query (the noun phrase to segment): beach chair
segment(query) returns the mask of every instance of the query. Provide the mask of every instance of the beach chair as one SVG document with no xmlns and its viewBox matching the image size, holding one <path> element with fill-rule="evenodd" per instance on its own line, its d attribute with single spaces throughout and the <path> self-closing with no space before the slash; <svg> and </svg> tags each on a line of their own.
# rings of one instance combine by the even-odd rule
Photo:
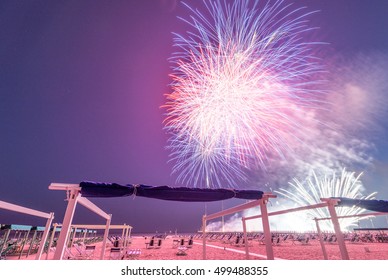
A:
<svg viewBox="0 0 388 280">
<path fill-rule="evenodd" d="M 71 250 L 71 249 L 67 247 L 66 246 L 64 255 L 63 259 L 68 260 L 81 260 L 84 258 L 79 254 L 74 254 Z"/>
<path fill-rule="evenodd" d="M 185 240 L 186 239 L 182 238 L 179 240 L 177 239 L 173 240 L 173 248 L 178 248 L 180 246 L 184 246 Z"/>
<path fill-rule="evenodd" d="M 188 248 L 192 248 L 193 244 L 193 237 L 192 237 L 188 240 L 186 248 L 187 247 Z"/>
<path fill-rule="evenodd" d="M 139 249 L 127 249 L 124 256 L 124 259 L 134 259 L 138 258 L 141 254 L 141 250 Z"/>
<path fill-rule="evenodd" d="M 118 260 L 123 259 L 123 254 L 122 256 L 121 248 L 118 248 L 114 247 L 110 249 L 110 253 L 109 258 L 111 260 Z"/>
<path fill-rule="evenodd" d="M 233 235 L 231 234 L 227 235 L 225 235 L 222 241 L 222 243 L 230 243 L 230 241 L 233 237 Z"/>
<path fill-rule="evenodd" d="M 75 248 L 76 252 L 77 253 L 73 255 L 77 256 L 75 257 L 79 259 L 84 259 L 85 257 L 83 249 L 81 249 L 80 245 L 79 245 L 75 243 L 74 245 L 73 243 L 73 248 Z M 70 250 L 71 252 L 71 249 Z"/>
<path fill-rule="evenodd" d="M 294 243 L 299 242 L 299 244 L 303 245 L 307 245 L 311 243 L 308 242 L 310 241 L 310 237 L 309 236 L 299 235 L 297 237 L 292 240 L 293 244 L 296 244 Z"/>
<path fill-rule="evenodd" d="M 235 241 L 233 243 L 234 246 L 240 246 L 241 244 L 241 240 L 243 240 L 240 235 L 237 235 Z"/>
<path fill-rule="evenodd" d="M 265 243 L 265 238 L 264 234 L 262 234 L 258 237 L 257 241 L 258 241 L 260 245 L 264 245 Z"/>
<path fill-rule="evenodd" d="M 5 260 L 7 256 L 7 254 L 10 254 L 14 252 L 15 250 L 15 244 L 13 243 L 10 243 L 6 245 L 8 246 L 4 249 L 4 250 L 0 252 L 0 260 Z"/>
<path fill-rule="evenodd" d="M 335 243 L 337 240 L 337 238 L 335 234 L 332 234 L 328 239 L 327 237 L 326 242 L 331 243 Z"/>
<path fill-rule="evenodd" d="M 91 259 L 94 257 L 95 245 L 90 245 L 82 246 L 78 244 L 74 243 L 76 244 L 73 245 L 75 249 L 76 249 L 78 254 L 78 258 L 83 259 Z"/>
<path fill-rule="evenodd" d="M 272 239 L 272 244 L 275 245 L 280 245 L 281 240 L 280 236 L 274 236 L 270 239 Z"/>
<path fill-rule="evenodd" d="M 146 245 L 146 249 L 153 249 L 155 246 L 155 240 L 153 236 L 150 241 L 151 242 L 147 242 L 145 243 Z"/>
<path fill-rule="evenodd" d="M 158 239 L 156 243 L 155 244 L 154 248 L 156 249 L 160 249 L 162 244 L 162 239 Z"/>
<path fill-rule="evenodd" d="M 356 243 L 360 241 L 358 240 L 360 240 L 358 235 L 356 234 L 355 234 L 351 237 L 350 242 L 352 243 Z"/>
<path fill-rule="evenodd" d="M 300 240 L 301 244 L 304 245 L 308 245 L 310 240 L 310 237 L 306 237 L 306 238 Z"/>
<path fill-rule="evenodd" d="M 188 248 L 185 246 L 178 246 L 177 250 L 178 248 L 178 250 L 176 254 L 176 255 L 180 256 L 184 256 L 187 255 L 187 252 L 186 252 Z"/>
<path fill-rule="evenodd" d="M 94 254 L 96 247 L 95 245 L 86 245 L 85 248 L 85 254 L 87 258 L 88 259 L 92 259 L 94 258 Z"/>
</svg>

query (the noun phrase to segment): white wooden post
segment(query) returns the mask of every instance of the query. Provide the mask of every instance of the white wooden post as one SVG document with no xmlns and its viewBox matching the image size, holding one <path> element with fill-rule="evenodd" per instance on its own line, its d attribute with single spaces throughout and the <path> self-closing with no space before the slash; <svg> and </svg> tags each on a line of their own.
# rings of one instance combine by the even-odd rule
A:
<svg viewBox="0 0 388 280">
<path fill-rule="evenodd" d="M 101 251 L 100 260 L 103 260 L 104 258 L 106 246 L 108 236 L 109 232 L 110 222 L 111 224 L 111 219 L 112 215 L 110 213 L 109 217 L 106 222 L 106 227 L 105 229 L 103 242 Z"/>
<path fill-rule="evenodd" d="M 246 259 L 248 260 L 250 259 L 249 255 L 248 240 L 247 236 L 246 221 L 244 217 L 242 219 L 243 228 L 243 232 L 244 236 L 243 235 L 244 240 L 245 250 L 246 255 Z"/>
<path fill-rule="evenodd" d="M 329 213 L 330 213 L 331 218 L 334 228 L 342 259 L 345 260 L 349 260 L 349 257 L 342 232 L 340 228 L 340 224 L 339 223 L 337 214 L 335 209 L 335 205 L 337 205 L 337 200 L 333 199 L 327 199 Z"/>
<path fill-rule="evenodd" d="M 203 215 L 202 222 L 202 226 L 203 242 L 203 260 L 206 260 L 206 215 Z"/>
<path fill-rule="evenodd" d="M 44 249 L 51 226 L 52 221 L 54 218 L 54 214 L 52 211 L 50 214 L 50 218 L 48 219 L 46 223 L 44 232 L 41 239 L 38 251 L 36 256 L 36 260 L 40 260 L 42 254 Z M 48 248 L 47 255 L 49 251 L 49 246 Z"/>
<path fill-rule="evenodd" d="M 68 199 L 68 203 L 63 222 L 61 230 L 54 255 L 54 260 L 61 260 L 63 257 L 65 249 L 65 246 L 67 246 L 67 238 L 70 231 L 71 225 L 78 200 L 80 193 L 81 192 L 77 189 L 73 189 L 69 190 L 70 194 Z"/>
<path fill-rule="evenodd" d="M 53 225 L 53 231 L 50 237 L 50 238 L 49 242 L 46 256 L 46 260 L 48 260 L 49 255 L 50 251 L 50 249 L 52 245 L 54 238 L 55 237 L 56 229 L 58 225 L 59 224 L 55 223 Z"/>
<path fill-rule="evenodd" d="M 260 201 L 260 206 L 262 218 L 262 221 L 264 236 L 266 248 L 267 258 L 269 260 L 274 260 L 274 256 L 272 244 L 272 239 L 269 222 L 268 213 L 266 205 L 268 201 L 268 197 L 263 196 L 263 197 Z"/>
<path fill-rule="evenodd" d="M 321 230 L 319 224 L 319 220 L 316 218 L 314 218 L 316 225 L 318 235 L 320 244 L 322 251 L 324 259 L 324 260 L 328 260 L 328 257 L 327 252 L 325 247 L 324 242 L 322 239 L 322 235 Z"/>
<path fill-rule="evenodd" d="M 2 253 L 5 248 L 6 247 L 10 232 L 11 232 L 11 229 L 8 229 L 4 235 L 4 238 L 2 246 L 0 249 L 0 253 Z"/>
</svg>

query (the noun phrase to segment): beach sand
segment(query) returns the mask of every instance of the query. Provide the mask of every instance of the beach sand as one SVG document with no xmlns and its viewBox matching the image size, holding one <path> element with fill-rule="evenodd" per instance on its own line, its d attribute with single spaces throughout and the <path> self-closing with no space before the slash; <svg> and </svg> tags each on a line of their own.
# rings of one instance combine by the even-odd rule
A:
<svg viewBox="0 0 388 280">
<path fill-rule="evenodd" d="M 133 250 L 137 249 L 142 252 L 133 259 L 143 260 L 203 260 L 203 252 L 202 239 L 194 239 L 193 246 L 184 250 L 184 254 L 178 254 L 179 248 L 173 244 L 181 237 L 169 236 L 162 240 L 161 248 L 156 248 L 146 249 L 146 242 L 150 240 L 142 236 L 132 237 L 128 250 Z M 324 260 L 322 250 L 318 240 L 313 240 L 307 244 L 302 244 L 294 243 L 290 240 L 273 246 L 275 259 L 296 260 Z M 359 242 L 355 243 L 347 242 L 346 245 L 351 260 L 388 260 L 388 243 L 368 242 Z M 246 259 L 244 246 L 236 246 L 218 241 L 208 241 L 206 249 L 206 259 L 211 260 L 242 260 Z M 265 246 L 256 240 L 252 240 L 249 247 L 250 259 L 266 259 L 266 251 Z M 337 260 L 341 259 L 339 248 L 337 243 L 330 243 L 325 246 L 329 260 Z M 117 259 L 117 256 L 111 255 L 112 244 L 109 241 L 105 250 L 104 260 Z M 94 244 L 97 247 L 91 259 L 99 259 L 101 254 L 102 242 Z M 35 255 L 31 255 L 27 258 L 23 255 L 19 260 L 31 260 L 35 259 Z M 17 260 L 19 256 L 8 256 L 7 260 Z M 53 251 L 48 256 L 49 260 L 53 258 Z M 46 260 L 46 254 L 42 254 L 42 260 Z M 73 247 L 72 252 L 76 253 Z"/>
</svg>

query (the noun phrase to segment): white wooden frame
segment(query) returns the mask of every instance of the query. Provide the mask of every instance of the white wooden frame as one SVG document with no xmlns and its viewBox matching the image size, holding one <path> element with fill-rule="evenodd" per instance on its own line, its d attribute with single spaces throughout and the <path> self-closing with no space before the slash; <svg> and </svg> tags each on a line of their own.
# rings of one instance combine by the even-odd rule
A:
<svg viewBox="0 0 388 280">
<path fill-rule="evenodd" d="M 105 231 L 104 234 L 103 241 L 100 258 L 102 261 L 104 258 L 106 244 L 110 226 L 111 220 L 112 215 L 106 213 L 86 198 L 81 196 L 81 187 L 77 184 L 73 184 L 53 183 L 49 185 L 49 190 L 63 190 L 67 192 L 67 199 L 68 203 L 64 217 L 61 230 L 54 255 L 54 260 L 59 260 L 63 259 L 65 248 L 70 231 L 72 222 L 74 216 L 75 210 L 77 203 L 79 203 L 93 212 L 106 219 Z"/>
<path fill-rule="evenodd" d="M 42 237 L 36 257 L 36 260 L 40 260 L 44 247 L 51 225 L 52 221 L 54 218 L 54 214 L 53 212 L 47 213 L 32 209 L 14 204 L 2 201 L 0 201 L 0 208 L 8 210 L 25 214 L 39 217 L 47 219 L 44 232 L 42 236 Z M 3 247 L 0 251 L 2 251 L 5 245 L 5 243 L 4 242 Z"/>
<path fill-rule="evenodd" d="M 267 256 L 268 261 L 274 259 L 271 237 L 271 233 L 269 224 L 268 215 L 266 204 L 268 203 L 269 198 L 276 198 L 276 196 L 271 193 L 264 193 L 261 199 L 256 200 L 240 205 L 209 215 L 204 215 L 202 219 L 203 248 L 203 259 L 206 260 L 206 225 L 207 221 L 228 215 L 243 211 L 244 210 L 256 207 L 260 207 L 264 234 Z M 246 235 L 246 228 L 244 228 L 245 244 L 247 244 Z"/>
</svg>

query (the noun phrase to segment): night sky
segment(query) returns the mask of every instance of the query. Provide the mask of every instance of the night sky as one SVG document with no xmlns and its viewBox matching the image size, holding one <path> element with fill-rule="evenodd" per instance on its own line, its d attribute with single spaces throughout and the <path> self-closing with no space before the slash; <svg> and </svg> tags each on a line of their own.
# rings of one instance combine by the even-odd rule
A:
<svg viewBox="0 0 388 280">
<path fill-rule="evenodd" d="M 184 33 L 187 27 L 176 17 L 187 16 L 187 9 L 177 0 L 107 0 L 27 1 L 0 0 L 0 200 L 47 212 L 55 212 L 55 222 L 61 222 L 66 207 L 65 192 L 48 190 L 49 183 L 78 183 L 82 181 L 114 182 L 122 184 L 177 185 L 175 175 L 171 175 L 173 164 L 168 162 L 170 152 L 166 148 L 168 137 L 163 129 L 165 94 L 169 92 L 171 65 L 168 60 L 174 51 L 172 32 Z M 368 57 L 371 65 L 380 65 L 379 74 L 383 77 L 388 71 L 384 66 L 388 53 L 388 1 L 338 0 L 334 1 L 294 0 L 295 7 L 306 5 L 309 10 L 320 10 L 311 17 L 313 25 L 319 26 L 317 39 L 326 42 L 324 61 L 333 65 L 341 61 L 351 62 L 356 57 Z M 108 213 L 113 214 L 112 224 L 128 223 L 134 227 L 134 232 L 163 232 L 170 231 L 188 232 L 198 230 L 205 207 L 204 203 L 190 203 L 168 202 L 152 199 L 127 197 L 91 200 Z M 375 129 L 364 133 L 373 142 L 372 165 L 366 170 L 363 182 L 368 191 L 378 191 L 377 199 L 388 199 L 388 128 L 385 122 L 385 108 L 376 111 L 372 105 L 373 119 L 378 125 Z M 43 225 L 45 221 L 0 209 L 0 223 Z M 105 223 L 100 217 L 78 205 L 75 217 L 75 223 Z M 375 81 L 380 105 L 385 104 L 387 85 L 383 78 Z M 207 204 L 208 213 L 221 210 L 221 202 Z M 345 101 L 341 106 L 356 117 L 360 113 Z M 185 1 L 192 6 L 202 6 L 200 1 Z M 225 203 L 224 207 L 241 202 L 233 200 Z M 358 78 L 366 77 L 359 73 Z M 365 103 L 373 102 L 366 98 Z M 366 65 L 363 70 L 369 72 Z"/>
</svg>

